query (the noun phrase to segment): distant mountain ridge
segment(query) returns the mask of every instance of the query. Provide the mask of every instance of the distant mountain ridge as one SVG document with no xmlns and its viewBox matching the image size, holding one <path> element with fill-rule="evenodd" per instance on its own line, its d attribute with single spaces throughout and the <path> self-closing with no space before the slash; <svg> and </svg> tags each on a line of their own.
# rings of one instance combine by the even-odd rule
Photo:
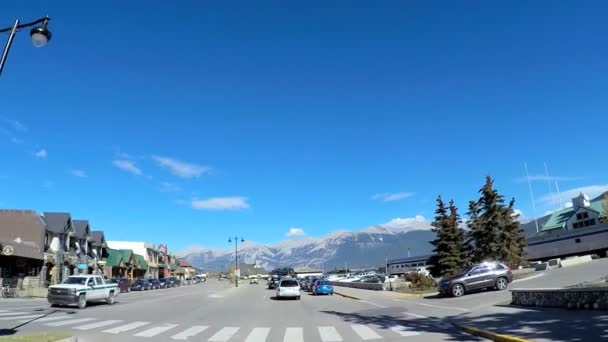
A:
<svg viewBox="0 0 608 342">
<path fill-rule="evenodd" d="M 267 269 L 271 269 L 279 267 L 306 267 L 330 269 L 343 268 L 346 264 L 349 268 L 370 267 L 376 267 L 385 263 L 386 258 L 407 257 L 409 249 L 410 255 L 430 254 L 432 247 L 429 243 L 436 236 L 430 230 L 432 225 L 421 216 L 417 216 L 413 218 L 398 218 L 383 224 L 371 226 L 359 231 L 339 231 L 320 238 L 307 237 L 293 240 L 285 240 L 277 243 L 266 245 L 249 242 L 242 243 L 239 248 L 239 259 L 247 263 L 258 262 Z M 230 263 L 234 261 L 234 251 L 229 249 L 224 250 L 220 249 L 191 246 L 177 253 L 195 266 L 207 270 L 224 271 Z"/>
</svg>

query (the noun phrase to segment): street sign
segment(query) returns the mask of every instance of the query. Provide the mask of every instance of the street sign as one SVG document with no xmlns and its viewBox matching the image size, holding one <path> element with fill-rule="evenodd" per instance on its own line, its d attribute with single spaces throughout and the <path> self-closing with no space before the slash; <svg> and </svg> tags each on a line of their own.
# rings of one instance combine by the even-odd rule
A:
<svg viewBox="0 0 608 342">
<path fill-rule="evenodd" d="M 236 277 L 240 277 L 240 269 L 236 270 L 235 271 L 235 275 Z"/>
</svg>

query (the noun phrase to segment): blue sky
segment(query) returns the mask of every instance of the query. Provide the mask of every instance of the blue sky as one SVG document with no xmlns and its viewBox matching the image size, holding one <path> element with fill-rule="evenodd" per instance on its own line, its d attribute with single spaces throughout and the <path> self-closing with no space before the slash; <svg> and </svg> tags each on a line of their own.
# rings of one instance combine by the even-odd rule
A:
<svg viewBox="0 0 608 342">
<path fill-rule="evenodd" d="M 16 1 L 0 3 L 2 27 L 18 17 L 25 21 L 50 14 L 53 37 L 48 46 L 35 50 L 24 31 L 17 36 L 0 82 L 0 207 L 71 212 L 75 218 L 89 219 L 94 229 L 104 230 L 108 238 L 168 243 L 175 250 L 194 244 L 226 248 L 228 235 L 241 234 L 248 240 L 266 243 L 283 240 L 290 228 L 298 228 L 310 236 L 321 236 L 339 229 L 353 230 L 419 214 L 431 219 L 437 194 L 454 198 L 463 211 L 468 200 L 474 198 L 486 174 L 494 176 L 500 192 L 517 198 L 517 207 L 528 217 L 534 216 L 522 165 L 527 162 L 532 176 L 543 175 L 545 161 L 566 197 L 583 187 L 595 194 L 608 187 L 603 137 L 608 105 L 608 26 L 605 22 L 605 2 L 568 4 L 518 1 L 500 5 L 477 0 L 466 4 L 450 1 L 332 2 L 238 1 L 110 1 L 91 4 L 78 1 Z M 556 207 L 543 176 L 533 180 L 538 215 Z"/>
</svg>

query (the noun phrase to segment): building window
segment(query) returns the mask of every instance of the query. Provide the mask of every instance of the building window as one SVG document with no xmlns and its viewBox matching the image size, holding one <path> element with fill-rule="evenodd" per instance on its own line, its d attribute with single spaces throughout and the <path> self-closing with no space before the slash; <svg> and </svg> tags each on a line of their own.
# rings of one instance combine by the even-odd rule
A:
<svg viewBox="0 0 608 342">
<path fill-rule="evenodd" d="M 575 238 L 575 243 L 580 243 L 581 241 L 580 237 L 579 239 L 578 237 L 576 240 Z"/>
</svg>

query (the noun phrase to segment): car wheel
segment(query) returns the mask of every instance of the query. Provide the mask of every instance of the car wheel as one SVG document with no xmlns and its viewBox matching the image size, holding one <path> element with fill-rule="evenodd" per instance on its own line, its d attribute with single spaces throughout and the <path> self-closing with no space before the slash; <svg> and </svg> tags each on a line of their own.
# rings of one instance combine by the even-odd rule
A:
<svg viewBox="0 0 608 342">
<path fill-rule="evenodd" d="M 127 288 L 126 292 L 128 293 L 132 290 L 130 288 Z"/>
<path fill-rule="evenodd" d="M 87 305 L 86 299 L 86 295 L 85 294 L 81 294 L 78 299 L 78 308 L 81 309 L 85 309 Z"/>
<path fill-rule="evenodd" d="M 508 285 L 508 281 L 507 279 L 503 277 L 499 277 L 496 281 L 496 285 L 495 286 L 498 291 L 507 289 Z"/>
<path fill-rule="evenodd" d="M 302 297 L 298 296 L 297 295 L 296 300 L 300 300 L 300 298 Z"/>
<path fill-rule="evenodd" d="M 107 299 L 107 301 L 106 299 L 108 305 L 113 305 L 115 302 L 115 295 L 113 291 L 111 292 L 110 293 Z"/>
<path fill-rule="evenodd" d="M 453 284 L 451 288 L 451 292 L 454 297 L 459 297 L 463 295 L 465 291 L 463 285 L 459 284 Z"/>
</svg>

